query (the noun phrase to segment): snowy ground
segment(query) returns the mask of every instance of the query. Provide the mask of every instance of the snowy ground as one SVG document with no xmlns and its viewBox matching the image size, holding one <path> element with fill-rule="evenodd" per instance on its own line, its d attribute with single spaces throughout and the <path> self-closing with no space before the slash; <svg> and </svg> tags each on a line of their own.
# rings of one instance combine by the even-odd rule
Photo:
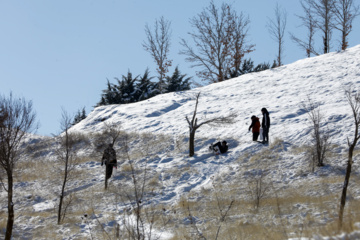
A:
<svg viewBox="0 0 360 240">
<path fill-rule="evenodd" d="M 165 239 L 182 236 L 178 231 L 187 227 L 189 212 L 179 207 L 184 200 L 196 202 L 211 200 L 216 193 L 237 201 L 231 211 L 230 222 L 240 221 L 246 226 L 256 223 L 259 212 L 242 211 L 239 203 L 250 202 L 249 188 L 251 181 L 264 177 L 264 181 L 281 196 L 298 191 L 310 198 L 330 196 L 326 203 L 336 213 L 346 164 L 347 138 L 353 136 L 353 117 L 343 91 L 350 86 L 358 87 L 360 82 L 360 45 L 343 52 L 332 53 L 300 61 L 274 69 L 245 75 L 241 77 L 184 92 L 164 94 L 138 103 L 97 107 L 84 120 L 72 128 L 72 131 L 88 135 L 102 132 L 106 125 L 117 124 L 124 131 L 133 134 L 128 141 L 132 162 L 140 169 L 147 168 L 149 184 L 143 201 L 144 206 L 154 206 L 162 209 L 167 217 L 173 212 L 171 228 L 164 226 L 154 228 L 153 235 Z M 61 180 L 55 178 L 52 171 L 44 168 L 57 164 L 49 146 L 45 151 L 28 160 L 37 165 L 39 179 L 35 176 L 20 180 L 29 174 L 24 167 L 18 174 L 15 189 L 16 201 L 14 239 L 92 239 L 99 232 L 112 234 L 117 223 L 121 230 L 125 221 L 131 225 L 134 216 L 124 217 L 124 212 L 133 206 L 128 201 L 117 199 L 123 196 L 119 189 L 130 189 L 132 172 L 128 170 L 129 158 L 125 156 L 122 142 L 116 143 L 120 166 L 111 181 L 109 191 L 103 191 L 104 169 L 100 165 L 100 154 L 95 154 L 92 148 L 94 139 L 90 139 L 91 144 L 85 145 L 77 152 L 83 159 L 78 167 L 79 177 L 67 186 L 69 192 L 76 193 L 78 198 L 72 210 L 72 219 L 60 226 L 56 225 L 56 210 Z M 321 103 L 320 107 L 324 117 L 323 127 L 331 132 L 332 154 L 324 167 L 310 171 L 305 145 L 309 144 L 311 131 L 307 113 L 301 105 L 309 100 Z M 195 156 L 188 158 L 187 143 L 189 130 L 185 116 L 191 118 L 195 107 L 195 95 L 200 92 L 197 115 L 199 123 L 215 117 L 236 113 L 236 123 L 224 126 L 203 125 L 196 133 Z M 304 222 L 310 216 L 315 225 L 334 221 L 336 217 L 333 212 L 320 212 L 310 204 L 299 201 L 281 214 L 293 227 L 296 218 Z M 264 145 L 252 142 L 252 135 L 248 130 L 251 115 L 261 116 L 260 110 L 263 106 L 269 110 L 271 119 L 270 144 Z M 359 204 L 360 197 L 359 178 L 359 160 L 356 155 L 349 201 Z M 207 150 L 210 143 L 223 139 L 227 140 L 230 148 L 226 154 L 215 156 Z M 212 218 L 203 217 L 204 211 L 198 210 L 196 220 L 200 230 Z M 5 219 L 6 213 L 6 194 L 2 189 L 0 216 Z M 33 137 L 31 144 L 51 143 L 55 139 L 42 137 Z M 357 239 L 360 234 L 354 230 L 348 239 Z M 276 216 L 265 207 L 259 210 L 271 216 Z M 1 237 L 5 227 L 3 220 L 0 224 Z M 287 233 L 288 238 L 300 236 Z M 251 238 L 246 235 L 238 238 L 243 239 Z M 152 144 L 145 142 L 147 136 Z M 151 185 L 156 190 L 152 195 Z M 99 224 L 105 228 L 99 230 Z M 84 217 L 85 212 L 90 216 Z M 273 222 L 279 221 L 274 217 Z"/>
</svg>

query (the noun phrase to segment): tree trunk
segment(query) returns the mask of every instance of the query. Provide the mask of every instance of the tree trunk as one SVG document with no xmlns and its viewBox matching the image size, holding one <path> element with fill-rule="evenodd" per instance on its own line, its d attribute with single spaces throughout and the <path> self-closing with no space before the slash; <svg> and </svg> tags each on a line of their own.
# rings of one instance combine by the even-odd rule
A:
<svg viewBox="0 0 360 240">
<path fill-rule="evenodd" d="M 352 162 L 353 152 L 355 145 L 351 145 L 349 149 L 348 163 L 347 165 L 346 174 L 343 187 L 341 198 L 341 201 L 339 215 L 339 232 L 342 228 L 343 215 L 346 202 L 347 188 L 349 183 L 352 167 Z"/>
<path fill-rule="evenodd" d="M 65 167 L 64 180 L 62 186 L 60 198 L 59 202 L 58 215 L 58 224 L 62 223 L 61 222 L 62 211 L 62 207 L 64 196 L 65 188 L 67 180 L 67 176 L 68 172 L 67 167 L 67 163 Z"/>
<path fill-rule="evenodd" d="M 346 50 L 348 45 L 347 41 L 346 37 L 347 39 L 347 35 L 345 30 L 343 30 L 342 33 L 342 50 L 345 51 Z"/>
<path fill-rule="evenodd" d="M 194 145 L 195 133 L 195 129 L 193 129 L 190 131 L 189 146 L 189 155 L 191 158 L 194 154 Z"/>
<path fill-rule="evenodd" d="M 11 239 L 14 221 L 14 215 L 13 196 L 13 180 L 12 173 L 8 173 L 8 216 L 7 225 L 6 229 L 5 240 L 9 240 Z"/>
<path fill-rule="evenodd" d="M 61 222 L 61 211 L 62 209 L 63 197 L 64 199 L 63 192 L 60 196 L 59 204 L 58 213 L 58 222 L 56 223 L 60 224 Z"/>
<path fill-rule="evenodd" d="M 107 168 L 108 168 L 107 164 L 105 164 L 105 191 L 107 189 L 108 183 L 107 172 Z"/>
</svg>

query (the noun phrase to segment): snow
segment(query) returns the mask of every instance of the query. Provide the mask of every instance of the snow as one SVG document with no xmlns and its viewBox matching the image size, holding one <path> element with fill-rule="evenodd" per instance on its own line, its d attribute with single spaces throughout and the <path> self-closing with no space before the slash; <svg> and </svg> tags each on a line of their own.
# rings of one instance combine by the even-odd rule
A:
<svg viewBox="0 0 360 240">
<path fill-rule="evenodd" d="M 231 138 L 236 139 L 240 142 L 247 142 L 249 138 L 246 134 L 246 126 L 250 125 L 249 119 L 252 114 L 261 117 L 261 108 L 266 107 L 270 113 L 272 124 L 270 133 L 273 139 L 278 137 L 294 144 L 300 144 L 306 141 L 307 129 L 307 114 L 301 107 L 302 102 L 310 98 L 314 101 L 323 103 L 321 107 L 326 115 L 329 127 L 337 123 L 346 124 L 347 131 L 342 131 L 337 139 L 339 143 L 343 143 L 344 139 L 351 131 L 352 117 L 349 113 L 349 107 L 344 96 L 344 89 L 351 85 L 356 85 L 360 82 L 359 63 L 359 45 L 344 52 L 328 54 L 298 61 L 292 64 L 258 73 L 252 73 L 233 79 L 184 92 L 179 92 L 160 95 L 142 102 L 123 105 L 102 106 L 95 109 L 86 119 L 75 126 L 74 130 L 84 132 L 96 132 L 101 130 L 105 123 L 117 123 L 126 131 L 133 131 L 157 133 L 175 135 L 187 135 L 189 131 L 185 116 L 192 117 L 195 104 L 195 95 L 200 92 L 198 111 L 198 123 L 213 117 L 224 116 L 235 111 L 238 115 L 235 125 L 225 127 L 221 126 L 217 127 L 204 126 L 197 131 L 197 136 L 208 138 Z"/>
<path fill-rule="evenodd" d="M 212 191 L 215 179 L 220 179 L 224 183 L 240 181 L 245 182 L 263 175 L 280 188 L 301 188 L 308 182 L 314 182 L 324 176 L 343 177 L 346 157 L 333 158 L 324 168 L 319 168 L 313 173 L 306 170 L 304 153 L 295 154 L 293 149 L 309 143 L 311 131 L 307 113 L 301 105 L 309 100 L 321 103 L 320 107 L 325 117 L 322 127 L 327 128 L 331 134 L 331 143 L 335 145 L 334 152 L 342 156 L 347 152 L 347 139 L 353 136 L 353 117 L 344 92 L 350 86 L 357 88 L 360 82 L 360 44 L 343 52 L 336 52 L 302 60 L 274 69 L 244 75 L 240 77 L 183 92 L 163 94 L 141 102 L 119 105 L 101 106 L 94 109 L 84 120 L 72 127 L 71 131 L 85 134 L 100 133 L 105 129 L 105 125 L 116 124 L 124 131 L 140 134 L 148 133 L 164 136 L 169 148 L 157 152 L 156 157 L 152 158 L 146 163 L 150 173 L 160 179 L 163 185 L 162 192 L 151 200 L 158 205 L 163 205 L 170 209 L 178 204 L 180 200 L 190 192 Z M 57 207 L 57 188 L 51 183 L 40 183 L 35 180 L 16 184 L 15 189 L 31 193 L 23 197 L 26 201 L 18 200 L 16 212 L 30 205 L 34 212 L 50 211 Z M 198 124 L 212 118 L 237 113 L 235 123 L 228 125 L 203 125 L 196 132 L 194 157 L 188 157 L 187 146 L 189 127 L 185 117 L 192 118 L 196 96 L 200 92 L 197 112 Z M 104 174 L 99 161 L 93 160 L 81 164 L 79 168 L 88 171 L 88 175 L 85 179 L 76 181 L 69 187 L 71 192 L 87 192 L 94 188 L 101 189 L 103 185 Z M 254 143 L 248 128 L 251 123 L 250 116 L 255 115 L 261 119 L 261 110 L 265 106 L 270 113 L 271 125 L 269 134 L 270 144 L 266 145 Z M 73 239 L 77 237 L 89 237 L 96 224 L 96 219 L 104 216 L 103 212 L 109 212 L 111 207 L 100 203 L 97 207 L 97 215 L 90 214 L 89 218 L 77 225 L 82 231 L 71 232 L 67 224 L 56 230 L 67 239 Z M 226 139 L 230 148 L 226 154 L 214 155 L 207 150 L 211 143 Z M 126 180 L 126 175 L 118 170 L 110 180 L 110 184 L 116 184 Z M 293 206 L 303 212 L 301 217 L 305 219 L 307 214 L 316 214 L 316 210 L 312 210 L 301 204 Z M 28 225 L 19 224 L 17 219 L 14 232 L 22 232 L 16 228 L 20 226 L 30 232 L 38 227 L 32 223 Z M 352 234 L 323 239 L 357 239 L 360 233 L 355 231 Z M 164 239 L 171 239 L 172 233 L 165 229 L 153 231 Z M 39 141 L 52 141 L 48 138 L 31 136 L 27 143 L 35 144 Z M 87 145 L 79 151 L 79 155 L 88 156 L 93 153 Z M 335 184 L 329 186 L 328 192 L 340 191 L 341 186 Z M 262 151 L 267 154 L 267 159 L 258 159 L 255 154 Z M 40 188 L 43 197 L 36 197 L 30 194 Z M 104 225 L 110 229 L 117 223 L 121 222 L 117 220 Z M 356 187 L 353 191 L 354 198 L 358 198 L 360 190 Z M 320 192 L 308 190 L 307 194 L 316 196 Z M 44 159 L 53 160 L 51 154 L 44 154 Z M 240 185 L 238 191 L 245 191 L 247 186 Z M 182 220 L 184 225 L 189 224 L 189 217 Z M 288 214 L 289 219 L 295 218 L 295 214 Z M 5 193 L 1 191 L 1 198 L 5 200 Z M 359 174 L 358 167 L 352 174 Z M 118 212 L 123 206 L 115 206 Z M 204 221 L 194 216 L 195 221 Z M 7 210 L 2 204 L 1 211 Z M 288 238 L 292 239 L 307 239 L 305 238 Z M 261 163 L 267 163 L 265 168 Z M 180 151 L 175 151 L 178 146 Z M 47 187 L 53 188 L 47 191 Z"/>
</svg>

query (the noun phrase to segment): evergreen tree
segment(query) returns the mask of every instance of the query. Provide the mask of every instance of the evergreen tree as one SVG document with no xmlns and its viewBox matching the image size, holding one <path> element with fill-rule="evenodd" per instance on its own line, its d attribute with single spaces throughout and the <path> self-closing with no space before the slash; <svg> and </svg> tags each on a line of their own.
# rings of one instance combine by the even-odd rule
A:
<svg viewBox="0 0 360 240">
<path fill-rule="evenodd" d="M 151 82 L 152 77 L 149 76 L 150 73 L 148 68 L 147 68 L 144 73 L 142 77 L 141 75 L 140 78 L 138 82 L 136 83 L 135 90 L 136 91 L 134 96 L 135 96 L 136 101 L 141 101 L 152 97 L 156 95 L 155 84 L 156 83 Z"/>
<path fill-rule="evenodd" d="M 244 74 L 255 72 L 259 72 L 265 70 L 270 69 L 270 64 L 268 63 L 264 63 L 258 64 L 255 68 L 254 66 L 254 62 L 250 59 L 245 59 L 242 64 L 239 70 L 237 70 L 234 68 L 228 73 L 226 79 L 229 79 L 234 78 L 240 76 Z M 276 68 L 276 61 L 274 61 L 274 62 Z M 272 69 L 274 66 L 274 65 L 271 67 Z"/>
<path fill-rule="evenodd" d="M 116 90 L 107 78 L 107 89 L 103 90 L 102 93 L 100 102 L 96 105 L 99 106 L 113 104 L 115 103 L 116 95 Z"/>
<path fill-rule="evenodd" d="M 114 78 L 117 80 L 118 84 L 119 85 L 115 86 L 117 90 L 117 104 L 126 103 L 131 103 L 136 101 L 135 96 L 135 83 L 137 80 L 138 76 L 134 78 L 133 78 L 132 74 L 129 69 L 127 76 L 124 75 L 123 74 L 121 82 L 118 78 Z"/>
<path fill-rule="evenodd" d="M 182 75 L 177 66 L 172 76 L 171 77 L 167 76 L 166 79 L 166 91 L 168 92 L 172 92 L 188 90 L 190 89 L 190 83 L 191 77 L 184 78 L 186 77 L 186 73 Z"/>
<path fill-rule="evenodd" d="M 240 70 L 241 75 L 244 74 L 250 73 L 253 72 L 254 64 L 254 62 L 250 59 L 247 60 L 245 59 Z"/>
<path fill-rule="evenodd" d="M 275 68 L 279 66 L 276 61 L 275 59 L 271 67 L 271 68 Z"/>
<path fill-rule="evenodd" d="M 258 72 L 263 71 L 269 69 L 270 69 L 270 64 L 268 63 L 261 63 L 263 64 L 258 64 L 253 70 L 253 72 Z"/>
<path fill-rule="evenodd" d="M 86 114 L 85 107 L 82 107 L 84 108 L 80 111 L 79 109 L 78 111 L 74 118 L 74 120 L 72 124 L 73 125 L 77 124 L 78 123 L 82 120 L 86 118 Z"/>
</svg>

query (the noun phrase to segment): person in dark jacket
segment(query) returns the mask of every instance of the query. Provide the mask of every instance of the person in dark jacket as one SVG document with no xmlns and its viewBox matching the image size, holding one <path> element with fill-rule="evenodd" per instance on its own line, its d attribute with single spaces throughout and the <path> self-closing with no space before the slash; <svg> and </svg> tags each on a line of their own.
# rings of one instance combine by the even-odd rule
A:
<svg viewBox="0 0 360 240">
<path fill-rule="evenodd" d="M 250 126 L 249 127 L 249 131 L 250 131 L 252 127 L 253 138 L 253 141 L 257 141 L 258 139 L 258 137 L 260 133 L 260 123 L 259 118 L 253 115 L 251 118 L 252 122 Z"/>
<path fill-rule="evenodd" d="M 263 130 L 263 143 L 267 143 L 269 140 L 268 134 L 269 132 L 270 124 L 270 120 L 269 113 L 266 108 L 262 108 L 261 111 L 263 115 L 262 124 L 261 126 Z"/>
<path fill-rule="evenodd" d="M 116 152 L 113 147 L 113 144 L 109 144 L 107 148 L 104 151 L 101 164 L 102 167 L 104 163 L 106 167 L 106 180 L 110 178 L 112 174 L 114 166 L 116 169 L 117 167 Z"/>
<path fill-rule="evenodd" d="M 211 151 L 215 151 L 217 149 L 222 153 L 226 153 L 228 149 L 228 146 L 226 141 L 225 140 L 221 142 L 220 141 L 216 143 L 211 145 L 209 148 Z"/>
</svg>

